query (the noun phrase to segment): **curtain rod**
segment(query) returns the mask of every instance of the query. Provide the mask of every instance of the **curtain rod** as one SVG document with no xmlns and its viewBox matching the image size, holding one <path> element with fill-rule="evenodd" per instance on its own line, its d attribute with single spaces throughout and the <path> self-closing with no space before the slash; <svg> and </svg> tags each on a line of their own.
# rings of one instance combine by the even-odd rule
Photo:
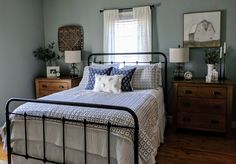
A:
<svg viewBox="0 0 236 164">
<path fill-rule="evenodd" d="M 132 10 L 134 8 L 118 8 L 119 11 L 126 10 Z M 99 11 L 101 12 L 99 13 L 102 13 L 106 10 L 113 10 L 111 9 L 104 9 Z M 149 5 L 152 10 L 155 6 L 153 5 Z"/>
</svg>

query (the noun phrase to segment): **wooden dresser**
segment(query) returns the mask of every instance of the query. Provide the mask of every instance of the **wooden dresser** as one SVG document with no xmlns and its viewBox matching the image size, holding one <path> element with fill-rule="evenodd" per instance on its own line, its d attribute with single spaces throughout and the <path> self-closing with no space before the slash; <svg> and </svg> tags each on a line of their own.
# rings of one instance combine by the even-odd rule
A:
<svg viewBox="0 0 236 164">
<path fill-rule="evenodd" d="M 231 81 L 218 82 L 214 83 L 206 83 L 205 80 L 193 80 L 189 81 L 172 81 L 173 89 L 172 109 L 174 118 L 174 125 L 175 129 L 178 128 L 183 128 L 190 129 L 207 131 L 220 132 L 226 133 L 230 132 L 231 126 L 233 89 L 233 85 Z"/>
<path fill-rule="evenodd" d="M 55 78 L 49 79 L 51 78 L 37 78 L 35 79 L 36 95 L 37 98 L 45 96 L 61 91 L 69 89 L 74 87 L 78 85 L 81 80 L 81 78 L 69 78 L 63 77 L 59 79 Z"/>
</svg>

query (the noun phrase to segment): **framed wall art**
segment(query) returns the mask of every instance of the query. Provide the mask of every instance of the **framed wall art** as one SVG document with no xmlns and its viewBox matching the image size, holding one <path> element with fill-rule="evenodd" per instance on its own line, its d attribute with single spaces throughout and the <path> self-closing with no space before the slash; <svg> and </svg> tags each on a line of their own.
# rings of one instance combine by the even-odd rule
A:
<svg viewBox="0 0 236 164">
<path fill-rule="evenodd" d="M 72 25 L 67 25 L 69 26 L 65 26 L 59 27 L 58 32 L 58 43 L 59 51 L 63 52 L 67 50 L 83 50 L 84 38 L 83 30 L 82 26 Z"/>
<path fill-rule="evenodd" d="M 221 34 L 221 11 L 208 11 L 210 12 L 205 12 L 185 13 L 184 16 L 184 47 L 218 47 L 220 46 Z"/>
</svg>

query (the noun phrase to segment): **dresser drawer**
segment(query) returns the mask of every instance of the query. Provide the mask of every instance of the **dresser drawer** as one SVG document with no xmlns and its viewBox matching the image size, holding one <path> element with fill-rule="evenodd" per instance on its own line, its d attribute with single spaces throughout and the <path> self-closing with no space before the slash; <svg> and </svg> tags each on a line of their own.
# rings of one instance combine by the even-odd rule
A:
<svg viewBox="0 0 236 164">
<path fill-rule="evenodd" d="M 199 129 L 204 130 L 220 131 L 224 131 L 226 126 L 225 117 L 224 115 L 216 115 L 202 114 L 190 113 L 180 112 L 177 114 L 178 120 L 177 118 L 178 127 L 181 128 Z"/>
<path fill-rule="evenodd" d="M 39 88 L 40 90 L 55 91 L 62 91 L 68 89 L 69 89 L 69 84 L 65 82 L 39 82 Z"/>
<path fill-rule="evenodd" d="M 38 98 L 39 97 L 47 96 L 54 93 L 58 92 L 60 91 L 54 91 L 50 90 L 52 91 L 48 90 L 40 90 L 38 94 Z"/>
<path fill-rule="evenodd" d="M 178 100 L 177 105 L 178 111 L 185 112 L 201 113 L 218 114 L 225 114 L 226 112 L 226 101 L 223 99 L 207 99 L 199 98 L 183 97 L 179 97 Z"/>
<path fill-rule="evenodd" d="M 196 87 L 193 87 L 189 86 L 191 87 L 180 86 L 179 88 L 178 86 L 178 90 L 177 93 L 178 91 L 178 96 L 190 97 L 188 96 L 193 97 L 198 97 L 199 96 L 199 92 L 198 89 L 200 88 Z"/>
<path fill-rule="evenodd" d="M 62 77 L 57 79 L 41 78 L 36 78 L 35 81 L 36 96 L 37 98 L 49 95 L 57 92 L 62 91 L 78 86 L 81 80 L 81 77 L 73 77 L 75 78 L 67 77 Z"/>
<path fill-rule="evenodd" d="M 187 86 L 181 86 L 179 87 L 178 88 L 178 96 L 189 97 L 194 97 L 211 98 L 222 98 L 222 99 L 226 98 L 226 88 L 222 87 L 203 87 Z"/>
<path fill-rule="evenodd" d="M 201 87 L 203 88 L 199 88 L 199 92 L 200 96 L 199 94 L 200 97 L 211 98 L 222 98 L 222 99 L 226 98 L 226 88 L 222 87 Z"/>
</svg>

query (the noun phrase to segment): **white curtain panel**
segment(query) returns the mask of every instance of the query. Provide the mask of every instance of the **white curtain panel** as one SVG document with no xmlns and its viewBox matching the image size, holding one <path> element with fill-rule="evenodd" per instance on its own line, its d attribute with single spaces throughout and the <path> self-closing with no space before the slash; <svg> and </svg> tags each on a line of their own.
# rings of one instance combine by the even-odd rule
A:
<svg viewBox="0 0 236 164">
<path fill-rule="evenodd" d="M 137 48 L 136 52 L 151 52 L 152 50 L 152 33 L 151 35 L 152 30 L 151 28 L 152 24 L 151 11 L 150 6 L 146 6 L 148 7 L 141 7 L 133 8 L 133 12 L 132 10 L 130 18 L 126 19 L 131 19 L 136 21 L 137 38 Z M 119 36 L 119 30 L 117 30 L 119 26 L 119 22 L 120 24 L 124 18 L 123 17 L 124 13 L 119 13 L 119 10 L 115 9 L 117 10 L 104 10 L 104 39 L 103 43 L 104 49 L 103 49 L 105 53 L 108 53 L 121 52 L 116 50 L 120 48 L 119 47 L 118 42 L 116 37 Z M 151 61 L 151 57 L 149 54 L 148 56 L 144 55 L 139 55 L 137 60 L 143 62 L 147 62 Z M 112 56 L 110 56 L 103 59 L 106 61 L 114 61 L 116 57 Z M 129 15 L 131 13 L 126 13 Z M 132 52 L 134 51 L 133 49 Z"/>
<path fill-rule="evenodd" d="M 151 52 L 152 50 L 152 23 L 151 10 L 150 6 L 145 6 L 147 7 L 138 7 L 133 9 L 133 16 L 137 21 L 137 31 L 138 35 L 137 36 L 138 52 Z M 138 60 L 143 62 L 147 62 L 151 61 L 151 57 L 150 55 L 146 56 L 142 55 L 138 57 Z"/>
<path fill-rule="evenodd" d="M 115 51 L 115 42 L 116 28 L 116 24 L 119 20 L 119 11 L 118 9 L 116 10 L 104 10 L 103 15 L 104 13 L 104 35 L 103 40 L 104 38 L 103 45 L 103 49 L 105 53 L 114 53 Z M 114 60 L 110 58 L 112 57 L 110 56 L 104 58 L 105 61 L 109 61 Z"/>
</svg>

